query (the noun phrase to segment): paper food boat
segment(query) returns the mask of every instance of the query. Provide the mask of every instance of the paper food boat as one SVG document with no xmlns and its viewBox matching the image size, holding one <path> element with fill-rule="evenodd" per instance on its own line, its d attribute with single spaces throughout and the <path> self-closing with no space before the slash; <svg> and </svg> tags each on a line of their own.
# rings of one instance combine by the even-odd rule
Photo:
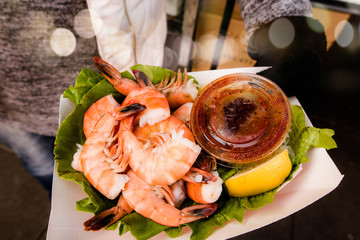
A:
<svg viewBox="0 0 360 240">
<path fill-rule="evenodd" d="M 321 148 L 316 148 L 308 151 L 309 162 L 302 164 L 302 170 L 284 187 L 275 196 L 274 202 L 256 210 L 246 212 L 242 224 L 235 220 L 230 221 L 210 235 L 207 239 L 212 240 L 231 238 L 260 228 L 282 219 L 302 209 L 323 197 L 336 188 L 342 180 L 343 176 L 339 171 L 325 149 Z M 51 210 L 47 234 L 47 240 L 71 240 L 120 239 L 135 239 L 129 232 L 119 237 L 118 230 L 112 231 L 106 231 L 88 232 L 83 230 L 83 223 L 94 215 L 90 213 L 76 211 L 75 202 L 87 197 L 79 185 L 74 182 L 68 181 L 59 177 L 54 170 Z M 265 69 L 264 68 L 255 67 L 251 68 L 240 68 L 206 71 L 188 73 L 202 85 L 206 84 L 224 75 L 238 72 L 257 73 Z M 60 122 L 73 110 L 74 106 L 68 99 L 62 98 L 60 104 L 59 118 Z M 174 239 L 189 239 L 191 234 L 191 228 L 185 227 L 182 232 L 182 235 Z M 163 232 L 150 239 L 156 240 L 165 239 L 171 239 Z M 291 104 L 301 105 L 296 98 L 292 97 L 290 100 Z M 311 125 L 310 121 L 306 115 L 306 124 Z"/>
</svg>

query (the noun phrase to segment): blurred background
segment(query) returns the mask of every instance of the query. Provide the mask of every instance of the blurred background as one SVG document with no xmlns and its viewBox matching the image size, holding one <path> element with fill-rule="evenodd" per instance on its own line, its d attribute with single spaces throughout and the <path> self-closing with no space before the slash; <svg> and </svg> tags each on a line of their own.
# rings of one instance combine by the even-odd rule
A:
<svg viewBox="0 0 360 240">
<path fill-rule="evenodd" d="M 359 199 L 360 165 L 359 158 L 356 153 L 356 149 L 360 144 L 359 115 L 360 68 L 360 2 L 355 0 L 350 1 L 312 1 L 314 18 L 319 20 L 325 28 L 329 55 L 326 61 L 326 74 L 321 80 L 322 92 L 313 112 L 309 117 L 314 126 L 334 129 L 338 149 L 329 150 L 329 154 L 344 177 L 338 188 L 320 200 L 291 216 L 258 230 L 239 236 L 233 239 L 350 239 L 360 239 L 360 230 L 358 218 L 360 211 Z M 168 35 L 166 42 L 165 56 L 167 68 L 174 69 L 186 67 L 190 71 L 244 67 L 253 66 L 254 62 L 247 54 L 247 45 L 245 39 L 245 30 L 238 5 L 234 1 L 198 0 L 167 0 Z M 19 239 L 38 240 L 46 238 L 47 224 L 51 206 L 47 194 L 37 182 L 24 169 L 12 151 L 0 143 L 0 187 L 1 239 Z M 73 34 L 81 36 L 96 48 L 95 36 L 81 30 L 87 24 L 91 24 L 85 3 L 83 8 L 78 10 L 77 18 L 67 26 L 72 29 L 60 33 L 61 39 L 54 42 L 59 44 L 67 36 L 72 39 Z M 62 57 L 70 56 L 81 44 L 77 43 L 56 48 L 56 43 L 52 51 Z M 36 24 L 44 24 L 40 20 Z"/>
</svg>

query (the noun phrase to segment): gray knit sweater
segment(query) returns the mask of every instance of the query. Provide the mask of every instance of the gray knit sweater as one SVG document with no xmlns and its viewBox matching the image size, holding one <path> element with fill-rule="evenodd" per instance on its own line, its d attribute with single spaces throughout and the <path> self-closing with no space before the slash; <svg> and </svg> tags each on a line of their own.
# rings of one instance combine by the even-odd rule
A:
<svg viewBox="0 0 360 240">
<path fill-rule="evenodd" d="M 287 16 L 303 16 L 312 17 L 312 9 L 310 0 L 237 0 L 245 26 L 247 32 L 246 37 L 248 41 L 257 28 L 258 29 L 260 25 L 265 24 L 277 18 Z"/>
<path fill-rule="evenodd" d="M 62 92 L 75 82 L 76 77 L 83 67 L 93 68 L 92 58 L 97 55 L 96 38 L 81 38 L 74 29 L 74 16 L 87 6 L 85 0 L 55 0 L 51 1 L 39 0 L 16 0 L 1 0 L 0 5 L 0 114 L 0 121 L 7 125 L 40 134 L 52 136 L 56 134 L 58 126 L 58 115 L 59 99 Z M 64 28 L 70 31 L 76 39 L 76 45 L 74 50 L 69 56 L 60 56 L 51 48 L 50 39 L 56 28 Z M 56 52 L 61 53 L 61 48 Z M 68 44 L 65 40 L 64 44 Z"/>
</svg>

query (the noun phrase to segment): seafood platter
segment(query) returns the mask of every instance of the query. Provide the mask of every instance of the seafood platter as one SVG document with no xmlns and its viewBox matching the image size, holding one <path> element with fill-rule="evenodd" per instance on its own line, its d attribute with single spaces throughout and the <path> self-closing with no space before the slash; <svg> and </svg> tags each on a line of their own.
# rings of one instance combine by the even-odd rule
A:
<svg viewBox="0 0 360 240">
<path fill-rule="evenodd" d="M 331 129 L 321 129 L 313 126 L 295 96 L 288 98 L 274 82 L 256 74 L 265 69 L 260 67 L 227 69 L 197 72 L 175 71 L 154 66 L 136 65 L 121 73 L 109 63 L 95 56 L 94 63 L 98 71 L 84 68 L 79 74 L 74 85 L 65 90 L 60 100 L 59 121 L 60 125 L 55 143 L 55 165 L 50 219 L 46 239 L 222 239 L 234 237 L 273 223 L 298 211 L 329 193 L 337 187 L 343 177 L 326 151 L 336 147 Z"/>
</svg>

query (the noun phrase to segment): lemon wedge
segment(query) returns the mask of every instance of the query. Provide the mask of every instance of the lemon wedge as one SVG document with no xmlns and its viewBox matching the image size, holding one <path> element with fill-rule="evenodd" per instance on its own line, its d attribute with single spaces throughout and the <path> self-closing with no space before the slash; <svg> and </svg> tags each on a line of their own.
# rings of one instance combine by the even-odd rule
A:
<svg viewBox="0 0 360 240">
<path fill-rule="evenodd" d="M 269 160 L 259 165 L 254 168 L 244 172 L 239 172 L 224 182 L 227 188 L 230 196 L 237 197 L 244 197 L 256 195 L 273 189 L 283 183 L 290 173 L 292 166 L 288 153 L 287 148 Z"/>
</svg>

